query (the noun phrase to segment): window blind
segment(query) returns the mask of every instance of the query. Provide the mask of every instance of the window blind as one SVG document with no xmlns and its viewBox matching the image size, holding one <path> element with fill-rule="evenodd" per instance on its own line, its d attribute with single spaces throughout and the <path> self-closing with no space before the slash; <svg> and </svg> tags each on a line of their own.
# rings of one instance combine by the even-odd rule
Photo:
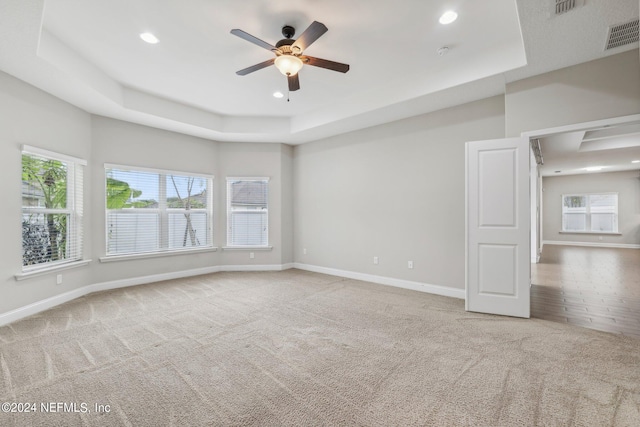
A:
<svg viewBox="0 0 640 427">
<path fill-rule="evenodd" d="M 212 177 L 176 172 L 134 168 L 122 166 L 109 165 L 105 166 L 107 255 L 139 254 L 175 250 L 212 247 Z"/>
<path fill-rule="evenodd" d="M 68 262 L 81 260 L 83 255 L 83 170 L 86 161 L 72 157 L 24 145 L 22 152 L 22 241 L 23 271 L 29 271 Z"/>
<path fill-rule="evenodd" d="M 618 232 L 618 194 L 614 193 L 605 193 L 603 194 L 574 194 L 562 196 L 562 227 L 563 231 L 587 232 Z"/>
<path fill-rule="evenodd" d="M 227 178 L 227 245 L 231 247 L 263 247 L 268 245 L 268 178 Z"/>
</svg>

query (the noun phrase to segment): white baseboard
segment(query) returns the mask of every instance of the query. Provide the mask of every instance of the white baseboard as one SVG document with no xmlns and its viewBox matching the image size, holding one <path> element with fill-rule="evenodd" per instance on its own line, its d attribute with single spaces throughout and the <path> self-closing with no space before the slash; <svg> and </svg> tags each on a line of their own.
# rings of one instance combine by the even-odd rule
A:
<svg viewBox="0 0 640 427">
<path fill-rule="evenodd" d="M 236 265 L 216 266 L 158 274 L 98 283 L 86 286 L 61 294 L 0 314 L 0 326 L 5 325 L 49 309 L 91 293 L 127 287 L 194 276 L 224 271 L 228 272 L 233 271 L 280 271 L 293 268 L 293 263 L 278 265 Z"/>
<path fill-rule="evenodd" d="M 97 283 L 83 287 L 61 294 L 0 314 L 0 326 L 5 325 L 52 308 L 91 293 L 169 280 L 219 272 L 246 271 L 280 271 L 294 268 L 358 280 L 434 294 L 462 299 L 465 299 L 465 290 L 405 280 L 341 270 L 298 263 L 288 263 L 279 265 L 230 265 L 216 266 L 123 279 Z"/>
<path fill-rule="evenodd" d="M 293 266 L 298 269 L 320 273 L 364 281 L 390 286 L 418 291 L 428 293 L 461 299 L 465 299 L 465 290 L 443 286 L 386 277 L 349 271 L 298 263 L 294 263 Z"/>
<path fill-rule="evenodd" d="M 77 289 L 42 300 L 4 313 L 0 315 L 0 327 L 21 319 L 41 312 L 81 297 L 88 293 L 85 286 Z"/>
<path fill-rule="evenodd" d="M 618 244 L 614 243 L 586 242 L 580 242 L 558 241 L 544 241 L 543 244 L 554 245 L 576 246 L 589 247 L 615 248 L 640 249 L 640 244 Z"/>
<path fill-rule="evenodd" d="M 195 276 L 200 275 L 213 273 L 221 271 L 219 266 L 212 266 L 214 267 L 209 267 L 175 272 L 144 276 L 98 283 L 84 287 L 87 291 L 86 294 L 102 291 L 115 289 L 163 281 Z"/>
<path fill-rule="evenodd" d="M 231 272 L 235 271 L 239 272 L 256 271 L 281 271 L 293 268 L 293 264 L 283 264 L 281 265 L 237 265 L 221 266 L 219 271 Z"/>
</svg>

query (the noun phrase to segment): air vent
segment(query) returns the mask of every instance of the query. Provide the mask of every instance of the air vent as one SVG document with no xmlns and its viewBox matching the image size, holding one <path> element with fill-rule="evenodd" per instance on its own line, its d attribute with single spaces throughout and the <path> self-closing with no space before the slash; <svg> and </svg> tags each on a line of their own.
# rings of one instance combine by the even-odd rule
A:
<svg viewBox="0 0 640 427">
<path fill-rule="evenodd" d="M 577 7 L 578 6 L 577 1 L 578 0 L 555 0 L 555 14 L 558 15 L 565 13 Z"/>
<path fill-rule="evenodd" d="M 625 45 L 637 42 L 639 41 L 639 19 L 632 20 L 634 21 L 610 27 L 605 50 L 616 48 Z"/>
</svg>

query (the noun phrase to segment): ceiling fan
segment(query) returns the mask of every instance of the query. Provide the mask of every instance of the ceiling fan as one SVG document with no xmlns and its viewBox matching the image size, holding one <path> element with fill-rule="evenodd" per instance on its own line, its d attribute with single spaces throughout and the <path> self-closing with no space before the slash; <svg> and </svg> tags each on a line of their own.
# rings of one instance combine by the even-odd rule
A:
<svg viewBox="0 0 640 427">
<path fill-rule="evenodd" d="M 243 76 L 274 64 L 281 73 L 287 76 L 289 91 L 295 91 L 300 89 L 298 71 L 306 64 L 344 73 L 349 72 L 349 65 L 319 58 L 303 55 L 304 50 L 313 43 L 328 30 L 324 24 L 314 21 L 296 40 L 292 39 L 295 33 L 295 28 L 286 24 L 282 29 L 282 33 L 285 38 L 277 42 L 274 46 L 239 29 L 233 29 L 230 33 L 273 52 L 276 57 L 236 72 L 236 74 Z"/>
</svg>

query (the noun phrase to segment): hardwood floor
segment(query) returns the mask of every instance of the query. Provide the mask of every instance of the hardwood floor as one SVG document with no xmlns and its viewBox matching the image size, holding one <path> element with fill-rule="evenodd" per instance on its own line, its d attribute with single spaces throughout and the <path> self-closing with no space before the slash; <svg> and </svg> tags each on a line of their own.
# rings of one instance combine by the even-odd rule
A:
<svg viewBox="0 0 640 427">
<path fill-rule="evenodd" d="M 540 263 L 532 265 L 531 313 L 533 317 L 577 325 L 593 329 L 640 338 L 640 250 L 549 245 L 544 245 Z"/>
</svg>

